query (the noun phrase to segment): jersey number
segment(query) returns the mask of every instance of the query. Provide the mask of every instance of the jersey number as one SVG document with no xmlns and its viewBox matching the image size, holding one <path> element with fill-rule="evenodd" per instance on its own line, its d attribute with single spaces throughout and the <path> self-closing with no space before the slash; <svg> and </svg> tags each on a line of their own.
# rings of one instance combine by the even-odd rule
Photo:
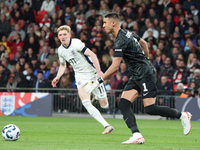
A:
<svg viewBox="0 0 200 150">
<path fill-rule="evenodd" d="M 145 92 L 149 90 L 146 88 L 146 84 L 144 83 L 142 84 L 144 88 L 143 92 L 144 91 Z"/>
<path fill-rule="evenodd" d="M 74 65 L 75 63 L 76 65 L 76 62 L 74 58 L 73 58 L 69 60 L 70 63 Z"/>
<path fill-rule="evenodd" d="M 104 90 L 104 88 L 105 87 L 102 86 L 98 87 L 98 88 L 100 92 L 100 94 L 102 94 Z"/>
</svg>

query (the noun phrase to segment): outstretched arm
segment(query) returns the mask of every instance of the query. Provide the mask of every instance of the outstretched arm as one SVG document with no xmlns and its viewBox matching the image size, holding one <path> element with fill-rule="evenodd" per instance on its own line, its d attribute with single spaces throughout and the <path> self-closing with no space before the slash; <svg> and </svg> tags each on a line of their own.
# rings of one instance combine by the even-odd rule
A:
<svg viewBox="0 0 200 150">
<path fill-rule="evenodd" d="M 57 75 L 52 81 L 52 86 L 55 87 L 56 87 L 56 85 L 58 82 L 60 78 L 63 74 L 66 68 L 66 63 L 60 63 L 59 69 Z"/>
<path fill-rule="evenodd" d="M 99 62 L 97 57 L 95 53 L 94 53 L 89 49 L 87 48 L 84 54 L 90 57 L 91 57 L 92 61 L 94 64 L 95 68 L 97 72 L 98 77 L 102 76 L 103 73 L 102 72 L 100 68 Z"/>
<path fill-rule="evenodd" d="M 116 57 L 112 59 L 114 60 L 113 61 L 111 65 L 102 77 L 99 77 L 96 81 L 88 83 L 85 87 L 85 91 L 88 93 L 90 93 L 100 85 L 98 84 L 101 84 L 104 80 L 109 78 L 111 75 L 117 71 L 121 62 L 122 58 L 123 57 Z"/>
<path fill-rule="evenodd" d="M 112 77 L 112 74 L 118 71 L 122 58 L 123 57 L 114 57 L 112 61 L 112 64 L 111 65 L 103 75 L 102 78 L 104 80 L 108 79 L 111 75 Z"/>
<path fill-rule="evenodd" d="M 142 49 L 144 52 L 147 58 L 149 58 L 149 51 L 148 46 L 146 41 L 141 38 L 140 37 L 139 44 L 141 45 Z"/>
</svg>

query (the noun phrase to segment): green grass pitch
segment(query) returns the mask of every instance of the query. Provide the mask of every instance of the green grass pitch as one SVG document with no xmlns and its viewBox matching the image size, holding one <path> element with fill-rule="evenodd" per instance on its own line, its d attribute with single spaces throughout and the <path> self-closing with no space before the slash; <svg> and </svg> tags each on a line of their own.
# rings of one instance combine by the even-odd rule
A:
<svg viewBox="0 0 200 150">
<path fill-rule="evenodd" d="M 128 140 L 131 135 L 131 133 L 122 119 L 106 119 L 110 124 L 114 126 L 115 130 L 111 134 L 103 135 L 101 134 L 104 129 L 102 125 L 92 118 L 66 118 L 44 117 L 0 117 L 0 125 L 1 131 L 5 125 L 9 124 L 13 124 L 17 125 L 20 129 L 21 133 L 20 138 L 16 141 L 5 141 L 2 136 L 0 139 L 0 149 L 3 150 L 5 149 L 10 150 L 54 150 L 133 150 L 131 149 L 138 150 L 136 149 L 143 150 L 200 150 L 200 122 L 192 121 L 192 129 L 189 135 L 185 136 L 183 133 L 182 126 L 180 121 L 158 120 L 136 120 L 140 130 L 146 141 L 143 145 L 122 145 L 121 142 Z"/>
</svg>

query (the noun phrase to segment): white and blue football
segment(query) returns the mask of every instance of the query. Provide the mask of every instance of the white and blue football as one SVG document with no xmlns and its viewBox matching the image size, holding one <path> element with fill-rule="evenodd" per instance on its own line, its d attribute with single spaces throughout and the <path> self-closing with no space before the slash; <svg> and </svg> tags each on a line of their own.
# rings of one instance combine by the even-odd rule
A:
<svg viewBox="0 0 200 150">
<path fill-rule="evenodd" d="M 7 141 L 14 141 L 18 140 L 18 139 L 20 136 L 20 130 L 17 126 L 13 124 L 8 124 L 10 125 L 7 125 L 3 128 L 2 133 L 3 138 Z"/>
</svg>

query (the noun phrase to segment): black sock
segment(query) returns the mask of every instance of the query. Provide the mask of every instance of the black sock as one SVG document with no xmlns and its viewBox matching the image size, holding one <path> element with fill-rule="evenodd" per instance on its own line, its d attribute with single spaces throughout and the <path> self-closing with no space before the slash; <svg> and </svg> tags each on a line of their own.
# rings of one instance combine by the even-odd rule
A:
<svg viewBox="0 0 200 150">
<path fill-rule="evenodd" d="M 174 109 L 164 106 L 156 106 L 153 104 L 154 105 L 146 106 L 145 109 L 146 113 L 152 115 L 159 115 L 165 117 L 170 117 L 179 119 L 181 116 L 181 112 L 179 112 Z"/>
<path fill-rule="evenodd" d="M 123 115 L 123 118 L 129 129 L 130 128 L 132 132 L 132 133 L 139 132 L 139 130 L 136 123 L 136 119 L 132 111 L 130 106 L 131 106 L 132 103 L 126 99 L 122 98 L 121 98 L 118 105 L 119 105 L 119 109 L 120 109 Z"/>
</svg>

